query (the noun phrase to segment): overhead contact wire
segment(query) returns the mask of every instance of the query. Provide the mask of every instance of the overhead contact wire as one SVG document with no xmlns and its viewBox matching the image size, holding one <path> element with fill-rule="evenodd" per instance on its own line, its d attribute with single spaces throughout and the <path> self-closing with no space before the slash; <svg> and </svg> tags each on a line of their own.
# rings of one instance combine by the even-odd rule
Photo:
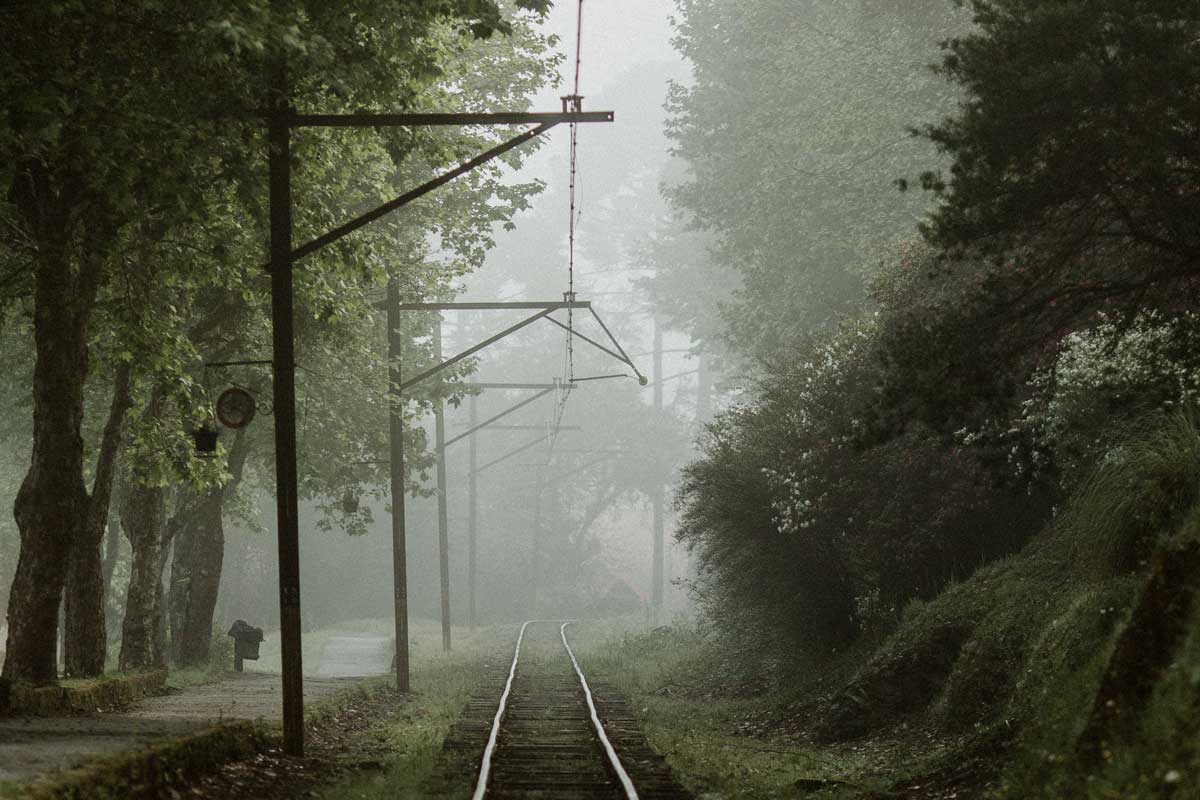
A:
<svg viewBox="0 0 1200 800">
<path fill-rule="evenodd" d="M 556 410 L 554 424 L 546 459 L 546 465 L 550 463 L 575 375 L 574 366 L 574 354 L 573 307 L 569 304 L 575 301 L 574 279 L 575 245 L 577 222 L 578 160 L 577 156 L 578 136 L 578 124 L 573 122 L 570 127 L 569 162 L 569 215 L 568 238 L 568 288 L 565 298 L 569 303 L 567 307 L 567 329 L 566 358 L 564 386 Z M 580 85 L 583 0 L 578 0 L 577 9 L 576 48 L 572 94 L 570 100 L 572 110 L 581 111 Z"/>
<path fill-rule="evenodd" d="M 578 169 L 577 160 L 578 124 L 573 122 L 570 126 L 570 147 L 569 203 L 568 288 L 567 300 L 571 301 L 575 300 L 574 281 L 575 240 L 577 217 L 577 179 Z M 576 52 L 572 98 L 575 111 L 581 110 L 580 85 L 583 0 L 579 0 L 577 8 Z M 573 308 L 568 306 L 568 323 L 567 354 L 568 366 L 566 380 L 568 386 L 574 377 L 573 348 Z"/>
</svg>

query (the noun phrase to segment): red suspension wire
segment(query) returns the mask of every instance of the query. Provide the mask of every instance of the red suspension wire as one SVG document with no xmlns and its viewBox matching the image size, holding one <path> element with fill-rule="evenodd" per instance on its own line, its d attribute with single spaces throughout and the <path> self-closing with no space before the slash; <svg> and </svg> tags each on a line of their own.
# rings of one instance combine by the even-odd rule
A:
<svg viewBox="0 0 1200 800">
<path fill-rule="evenodd" d="M 578 166 L 577 160 L 578 125 L 573 122 L 570 126 L 569 185 L 568 269 L 568 283 L 567 300 L 575 300 L 574 283 L 575 244 L 577 217 Z M 577 111 L 581 110 L 582 100 L 579 94 L 580 85 L 583 0 L 578 0 L 577 9 L 576 43 L 575 64 L 573 83 L 573 92 L 570 98 L 571 110 Z M 567 386 L 574 377 L 573 350 L 573 310 L 568 306 Z"/>
<path fill-rule="evenodd" d="M 575 247 L 577 216 L 578 167 L 577 162 L 578 126 L 573 122 L 570 126 L 569 164 L 569 216 L 568 239 L 568 288 L 565 299 L 571 302 L 575 301 L 574 282 Z M 554 429 L 550 448 L 552 452 L 567 399 L 573 385 L 574 373 L 573 347 L 574 343 L 573 320 L 573 308 L 568 304 L 566 368 L 564 386 L 557 410 Z M 564 110 L 582 111 L 582 100 L 579 94 L 580 78 L 583 7 L 583 0 L 578 0 L 575 63 L 572 94 L 564 100 Z"/>
<path fill-rule="evenodd" d="M 573 92 L 577 97 L 579 93 L 580 66 L 581 58 L 582 23 L 583 11 L 583 0 L 579 0 L 577 16 L 577 30 L 576 53 Z"/>
<path fill-rule="evenodd" d="M 577 163 L 578 127 L 574 122 L 570 127 L 570 169 L 569 192 L 569 242 L 568 265 L 568 298 L 574 301 L 574 282 L 575 238 L 577 219 L 577 203 L 578 169 Z M 581 110 L 580 84 L 583 0 L 579 0 L 577 7 L 577 24 L 576 51 L 572 100 L 576 111 Z M 570 330 L 573 326 L 573 318 L 572 309 L 568 308 L 568 355 L 569 367 L 568 382 L 574 377 L 573 368 L 573 335 Z"/>
</svg>

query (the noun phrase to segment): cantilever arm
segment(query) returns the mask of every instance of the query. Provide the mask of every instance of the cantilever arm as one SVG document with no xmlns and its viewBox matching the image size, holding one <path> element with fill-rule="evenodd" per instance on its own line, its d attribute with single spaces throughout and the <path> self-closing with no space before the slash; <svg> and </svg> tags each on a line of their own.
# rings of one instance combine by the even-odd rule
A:
<svg viewBox="0 0 1200 800">
<path fill-rule="evenodd" d="M 537 313 L 472 347 L 455 355 L 428 369 L 416 376 L 400 384 L 398 390 L 402 392 L 406 389 L 445 369 L 524 327 L 550 314 L 554 308 L 545 308 Z"/>
<path fill-rule="evenodd" d="M 464 432 L 445 442 L 441 448 L 444 449 L 477 431 L 488 426 L 510 414 L 548 394 L 559 387 L 552 388 L 543 390 L 532 396 L 515 404 L 507 409 L 478 424 Z"/>
<path fill-rule="evenodd" d="M 640 384 L 645 387 L 648 383 L 648 379 L 638 370 L 636 366 L 626 353 L 616 338 L 598 315 L 594 308 L 590 309 L 593 316 L 619 352 L 622 360 L 633 370 L 637 377 Z"/>
<path fill-rule="evenodd" d="M 363 214 L 292 250 L 291 261 L 296 261 L 340 239 L 395 210 L 400 208 L 462 175 L 503 154 L 535 138 L 555 126 L 557 122 L 546 122 L 526 131 L 496 146 L 425 183 L 374 209 Z M 270 269 L 269 263 L 264 269 Z"/>
<path fill-rule="evenodd" d="M 574 336 L 590 344 L 616 359 L 625 363 L 632 367 L 633 366 L 626 357 L 606 347 L 593 339 L 566 325 L 554 318 L 547 316 L 546 320 L 563 329 L 568 331 Z"/>
</svg>

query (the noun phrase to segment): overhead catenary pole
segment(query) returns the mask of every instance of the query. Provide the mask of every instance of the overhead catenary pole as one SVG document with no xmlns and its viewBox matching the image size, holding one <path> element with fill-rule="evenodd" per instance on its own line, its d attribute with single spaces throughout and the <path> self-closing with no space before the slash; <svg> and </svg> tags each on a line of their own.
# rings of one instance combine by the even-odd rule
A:
<svg viewBox="0 0 1200 800">
<path fill-rule="evenodd" d="M 656 474 L 652 494 L 653 520 L 653 546 L 651 606 L 653 623 L 659 624 L 663 603 L 664 559 L 664 486 Z M 663 343 L 662 330 L 657 314 L 653 322 L 653 403 L 656 412 L 661 412 L 663 407 Z"/>
<path fill-rule="evenodd" d="M 613 122 L 613 112 L 583 113 L 579 110 L 557 115 L 507 113 L 464 115 L 298 115 L 291 106 L 285 64 L 281 56 L 272 71 L 266 120 L 268 129 L 269 161 L 270 257 L 263 267 L 271 271 L 276 469 L 279 566 L 283 720 L 285 751 L 302 756 L 304 744 L 298 534 L 298 480 L 295 413 L 295 367 L 292 272 L 293 263 L 353 233 L 357 230 L 548 131 L 561 122 Z M 365 128 L 404 125 L 518 124 L 537 123 L 537 125 L 381 205 L 294 249 L 292 245 L 290 159 L 290 127 L 325 126 Z M 400 653 L 404 651 L 403 670 L 407 684 L 407 610 L 396 621 L 398 634 L 397 659 L 398 681 L 401 671 Z M 398 474 L 402 485 L 402 458 L 393 459 L 393 493 Z M 403 544 L 403 488 L 401 484 L 398 520 Z M 395 551 L 403 575 L 403 548 Z M 404 388 L 397 377 L 393 382 L 398 393 Z M 398 593 L 397 608 L 407 605 Z M 538 319 L 539 314 L 517 328 Z M 273 11 L 281 4 L 272 1 Z"/>
<path fill-rule="evenodd" d="M 536 475 L 534 507 L 534 516 L 532 528 L 532 548 L 529 561 L 530 567 L 530 574 L 529 581 L 531 593 L 531 616 L 540 615 L 541 595 L 541 580 L 544 574 L 541 568 L 541 543 L 543 472 L 543 465 L 539 464 L 536 468 Z M 551 437 L 547 436 L 543 440 Z"/>
<path fill-rule="evenodd" d="M 435 424 L 438 516 L 438 539 L 441 595 L 441 614 L 443 650 L 449 652 L 451 647 L 450 585 L 447 497 L 447 482 L 445 456 L 444 402 L 439 391 L 435 404 Z M 438 312 L 433 328 L 434 363 L 442 364 L 442 318 Z"/>
<path fill-rule="evenodd" d="M 389 370 L 389 403 L 390 487 L 392 510 L 393 568 L 396 687 L 398 691 L 407 693 L 411 690 L 410 679 L 407 592 L 405 505 L 402 398 L 399 388 L 402 381 L 402 341 L 399 288 L 397 278 L 391 277 L 387 287 L 387 331 Z"/>
<path fill-rule="evenodd" d="M 469 398 L 469 423 L 471 431 L 469 438 L 468 506 L 468 623 L 471 629 L 475 629 L 477 622 L 476 590 L 477 568 L 477 513 L 478 509 L 477 484 L 477 431 L 478 423 L 476 395 L 472 394 Z"/>
<path fill-rule="evenodd" d="M 296 443 L 294 334 L 293 321 L 292 231 L 290 165 L 289 90 L 285 66 L 281 62 L 276 68 L 272 83 L 271 111 L 269 121 L 269 191 L 271 288 L 272 294 L 273 396 L 275 435 L 278 565 L 279 579 L 284 751 L 295 756 L 304 755 L 304 710 L 299 572 L 298 517 L 298 477 Z"/>
</svg>

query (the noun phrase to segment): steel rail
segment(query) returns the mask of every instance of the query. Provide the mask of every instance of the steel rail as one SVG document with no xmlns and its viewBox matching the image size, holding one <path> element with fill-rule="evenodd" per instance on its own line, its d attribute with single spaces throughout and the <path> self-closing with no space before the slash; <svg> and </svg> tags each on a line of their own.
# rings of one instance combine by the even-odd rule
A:
<svg viewBox="0 0 1200 800">
<path fill-rule="evenodd" d="M 527 620 L 521 626 L 505 686 L 501 696 L 498 708 L 493 720 L 488 739 L 481 761 L 481 766 L 475 789 L 472 796 L 473 800 L 482 800 L 486 792 L 491 770 L 492 757 L 496 746 L 501 722 L 511 692 L 525 631 L 529 625 L 538 623 L 563 622 L 562 620 Z"/>
<path fill-rule="evenodd" d="M 535 620 L 526 620 L 521 626 L 507 678 L 489 733 L 480 764 L 480 770 L 471 800 L 483 800 L 486 794 L 491 773 L 493 756 L 497 744 L 500 728 L 512 690 L 524 636 L 529 625 L 541 623 L 560 623 L 560 638 L 566 650 L 584 693 L 593 729 L 598 737 L 614 773 L 622 787 L 627 800 L 640 800 L 632 780 L 623 766 L 604 730 L 596 709 L 590 687 L 566 638 L 565 628 L 575 620 Z"/>
<path fill-rule="evenodd" d="M 511 691 L 523 639 L 526 629 L 533 621 L 531 620 L 523 623 L 519 633 L 513 658 L 504 689 L 501 696 L 498 708 L 494 717 L 482 758 L 479 774 L 473 796 L 473 800 L 482 800 L 486 792 L 491 770 L 492 757 L 496 746 L 500 725 Z"/>
<path fill-rule="evenodd" d="M 603 747 L 614 772 L 622 786 L 628 800 L 639 800 L 639 796 L 628 774 L 622 765 L 612 745 L 605 732 L 596 710 L 591 690 L 565 635 L 565 629 L 572 621 L 567 621 L 560 626 L 560 637 L 566 649 L 584 692 L 593 727 Z"/>
</svg>

